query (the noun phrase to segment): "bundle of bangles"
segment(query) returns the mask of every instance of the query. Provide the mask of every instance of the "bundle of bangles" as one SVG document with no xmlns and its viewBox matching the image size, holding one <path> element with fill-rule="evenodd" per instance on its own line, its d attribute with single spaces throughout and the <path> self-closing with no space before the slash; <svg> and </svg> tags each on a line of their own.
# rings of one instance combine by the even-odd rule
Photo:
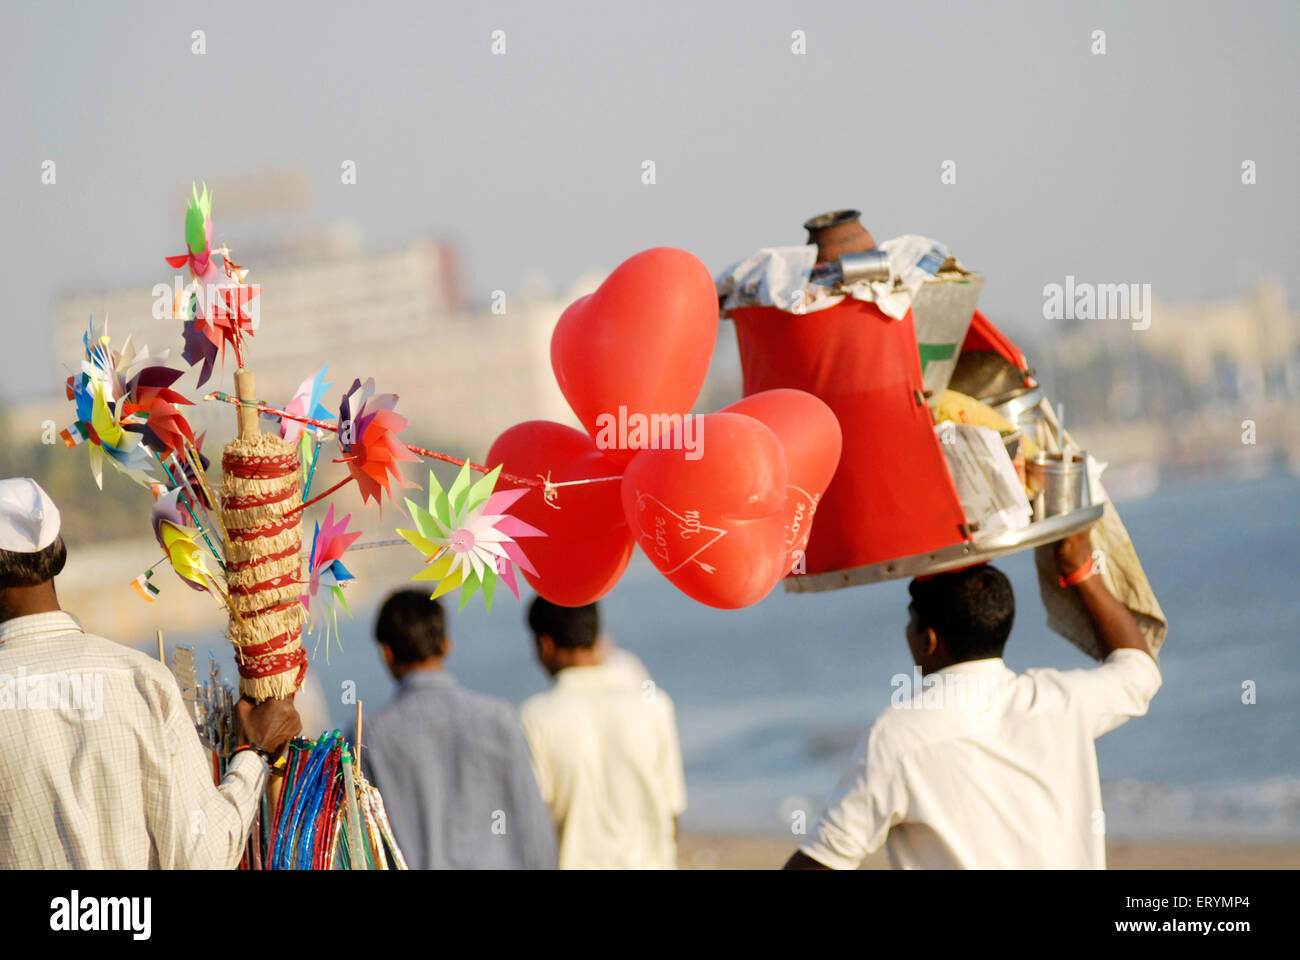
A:
<svg viewBox="0 0 1300 960">
<path fill-rule="evenodd" d="M 351 749 L 340 731 L 323 733 L 318 740 L 299 738 L 291 742 L 276 770 L 284 770 L 280 788 L 273 800 L 264 792 L 240 869 L 261 870 L 408 869 L 388 821 L 379 791 L 363 778 L 356 766 Z"/>
</svg>

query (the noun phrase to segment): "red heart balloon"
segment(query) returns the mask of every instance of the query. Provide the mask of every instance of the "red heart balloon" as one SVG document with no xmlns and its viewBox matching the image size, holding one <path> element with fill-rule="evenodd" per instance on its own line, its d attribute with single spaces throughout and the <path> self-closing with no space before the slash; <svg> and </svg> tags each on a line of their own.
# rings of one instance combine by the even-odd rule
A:
<svg viewBox="0 0 1300 960">
<path fill-rule="evenodd" d="M 631 557 L 633 541 L 620 504 L 620 484 L 617 480 L 560 488 L 553 505 L 547 504 L 541 490 L 531 487 L 510 509 L 509 513 L 547 533 L 546 538 L 532 538 L 521 544 L 539 576 L 521 571 L 529 584 L 540 595 L 561 606 L 582 606 L 600 598 L 616 585 Z M 601 455 L 589 436 L 570 427 L 549 421 L 527 421 L 511 427 L 497 438 L 486 456 L 487 465 L 503 464 L 503 472 L 523 478 L 550 475 L 552 482 L 599 477 L 618 477 L 620 468 Z M 496 489 L 507 489 L 518 486 L 502 478 Z"/>
<path fill-rule="evenodd" d="M 638 252 L 615 269 L 596 292 L 573 302 L 560 317 L 551 339 L 551 361 L 558 384 L 577 417 L 603 454 L 618 464 L 627 464 L 639 449 L 653 448 L 661 434 L 667 434 L 693 406 L 702 386 L 717 336 L 718 304 L 714 284 L 706 267 L 687 251 L 664 247 Z"/>
<path fill-rule="evenodd" d="M 784 522 L 787 476 L 786 456 L 776 435 L 757 419 L 734 413 L 716 413 L 693 418 L 694 442 L 684 444 L 686 427 L 668 437 L 679 448 L 640 451 L 625 469 L 622 484 L 623 510 L 636 540 L 656 568 L 686 594 L 706 605 L 727 609 L 749 606 L 767 595 L 786 571 Z"/>
<path fill-rule="evenodd" d="M 764 423 L 776 434 L 786 454 L 788 473 L 785 520 L 786 538 L 786 573 L 803 573 L 805 553 L 818 503 L 835 473 L 842 452 L 842 434 L 839 422 L 831 408 L 817 397 L 804 391 L 789 389 L 774 389 L 754 394 L 724 408 L 722 412 L 732 412 L 750 416 Z"/>
</svg>

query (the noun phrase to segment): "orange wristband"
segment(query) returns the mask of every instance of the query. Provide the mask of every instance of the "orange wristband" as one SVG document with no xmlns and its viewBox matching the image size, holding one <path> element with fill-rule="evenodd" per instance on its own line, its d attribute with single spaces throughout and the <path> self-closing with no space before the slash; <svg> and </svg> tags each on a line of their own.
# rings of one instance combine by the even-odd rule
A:
<svg viewBox="0 0 1300 960">
<path fill-rule="evenodd" d="M 1075 586 L 1092 576 L 1095 572 L 1093 556 L 1089 556 L 1086 562 L 1073 572 L 1067 576 L 1058 576 L 1058 583 L 1063 588 Z"/>
</svg>

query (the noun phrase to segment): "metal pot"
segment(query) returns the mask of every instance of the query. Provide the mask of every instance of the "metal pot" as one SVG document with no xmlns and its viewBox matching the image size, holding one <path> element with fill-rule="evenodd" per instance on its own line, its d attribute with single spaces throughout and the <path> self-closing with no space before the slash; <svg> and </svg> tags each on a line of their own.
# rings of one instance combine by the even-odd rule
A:
<svg viewBox="0 0 1300 960">
<path fill-rule="evenodd" d="M 1041 408 L 1043 397 L 1041 387 L 1036 386 L 1015 393 L 1011 396 L 1000 401 L 990 401 L 991 408 L 1020 430 L 1040 447 L 1045 446 L 1048 427 L 1046 418 Z"/>
</svg>

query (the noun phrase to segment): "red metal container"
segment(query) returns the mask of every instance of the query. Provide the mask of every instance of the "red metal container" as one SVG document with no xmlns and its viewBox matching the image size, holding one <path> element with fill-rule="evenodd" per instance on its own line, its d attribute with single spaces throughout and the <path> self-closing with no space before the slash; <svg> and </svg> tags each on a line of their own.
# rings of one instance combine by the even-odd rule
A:
<svg viewBox="0 0 1300 960">
<path fill-rule="evenodd" d="M 916 334 L 910 310 L 902 320 L 891 319 L 870 303 L 848 298 L 832 308 L 801 315 L 762 305 L 730 310 L 737 329 L 745 395 L 776 388 L 807 390 L 827 403 L 838 417 L 843 433 L 843 452 L 837 472 L 817 508 L 803 575 L 812 576 L 921 554 L 962 543 L 968 539 L 960 503 L 937 440 L 923 390 Z"/>
</svg>

